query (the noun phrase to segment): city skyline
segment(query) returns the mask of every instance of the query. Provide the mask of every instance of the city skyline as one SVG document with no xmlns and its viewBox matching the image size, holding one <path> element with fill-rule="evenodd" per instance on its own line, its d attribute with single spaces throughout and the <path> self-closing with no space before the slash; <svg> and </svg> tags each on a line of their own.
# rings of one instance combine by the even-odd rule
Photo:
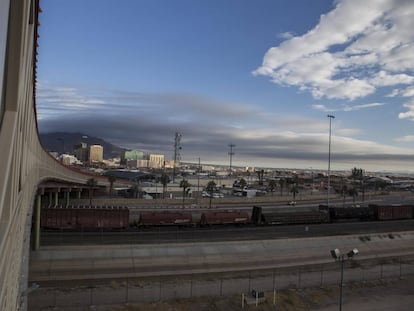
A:
<svg viewBox="0 0 414 311">
<path fill-rule="evenodd" d="M 41 4 L 37 104 L 40 131 L 82 131 L 105 139 L 121 147 L 161 153 L 170 158 L 173 153 L 174 132 L 182 133 L 182 161 L 194 162 L 200 157 L 207 163 L 228 164 L 228 144 L 235 144 L 233 163 L 237 166 L 279 167 L 327 169 L 329 114 L 335 115 L 332 125 L 332 170 L 360 167 L 369 170 L 399 170 L 410 171 L 414 156 L 413 106 L 414 84 L 413 34 L 409 31 L 414 23 L 414 3 L 394 0 L 362 3 L 353 0 L 331 1 L 263 1 L 255 3 L 248 1 L 123 1 L 115 6 L 109 1 L 68 2 L 43 0 Z"/>
</svg>

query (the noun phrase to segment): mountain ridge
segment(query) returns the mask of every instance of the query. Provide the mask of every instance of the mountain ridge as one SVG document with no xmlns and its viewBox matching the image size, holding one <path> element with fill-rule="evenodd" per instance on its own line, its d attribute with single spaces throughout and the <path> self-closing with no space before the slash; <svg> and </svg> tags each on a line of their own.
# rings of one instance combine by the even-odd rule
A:
<svg viewBox="0 0 414 311">
<path fill-rule="evenodd" d="M 123 151 L 128 150 L 128 149 L 120 147 L 110 143 L 103 139 L 98 137 L 88 135 L 84 133 L 78 132 L 49 132 L 45 133 L 39 133 L 40 140 L 44 148 L 48 151 L 52 151 L 60 153 L 73 153 L 73 146 L 82 142 L 87 143 L 88 146 L 96 144 L 103 147 L 104 158 L 108 159 L 109 158 L 119 157 Z"/>
</svg>

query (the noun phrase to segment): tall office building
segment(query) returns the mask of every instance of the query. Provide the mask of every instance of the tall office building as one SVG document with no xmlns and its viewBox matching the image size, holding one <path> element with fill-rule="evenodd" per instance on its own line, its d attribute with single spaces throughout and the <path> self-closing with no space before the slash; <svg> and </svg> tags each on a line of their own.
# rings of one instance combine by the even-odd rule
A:
<svg viewBox="0 0 414 311">
<path fill-rule="evenodd" d="M 125 164 L 129 161 L 136 160 L 143 160 L 144 158 L 144 152 L 140 150 L 130 150 L 128 151 L 124 151 L 121 155 L 121 163 Z"/>
<path fill-rule="evenodd" d="M 89 161 L 92 162 L 102 162 L 103 160 L 103 147 L 100 145 L 92 145 L 90 146 L 89 157 Z"/>
<path fill-rule="evenodd" d="M 88 161 L 89 157 L 89 151 L 87 147 L 87 144 L 82 142 L 82 143 L 74 145 L 73 148 L 74 154 L 78 160 L 82 161 L 84 163 Z"/>
<path fill-rule="evenodd" d="M 149 166 L 153 168 L 163 168 L 164 164 L 164 155 L 156 154 L 150 154 L 149 157 Z"/>
</svg>

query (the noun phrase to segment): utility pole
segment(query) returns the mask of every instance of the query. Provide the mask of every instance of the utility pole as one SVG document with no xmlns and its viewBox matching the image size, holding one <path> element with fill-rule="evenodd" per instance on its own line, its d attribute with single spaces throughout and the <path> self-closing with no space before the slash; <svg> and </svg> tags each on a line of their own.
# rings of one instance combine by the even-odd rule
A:
<svg viewBox="0 0 414 311">
<path fill-rule="evenodd" d="M 199 203 L 200 191 L 199 193 L 200 185 L 200 178 L 201 166 L 200 162 L 201 160 L 199 156 L 198 161 L 197 178 L 197 196 L 196 200 L 197 204 Z"/>
<path fill-rule="evenodd" d="M 175 182 L 176 168 L 176 164 L 178 160 L 179 162 L 181 158 L 180 155 L 181 146 L 180 144 L 182 135 L 180 133 L 176 132 L 175 134 L 174 147 L 174 155 L 173 172 L 173 176 L 172 181 Z"/>
<path fill-rule="evenodd" d="M 331 121 L 336 117 L 332 115 L 327 115 L 327 116 L 329 119 L 329 147 L 328 164 L 328 181 L 327 198 L 327 204 L 329 208 L 330 200 L 330 171 L 331 153 Z"/>
<path fill-rule="evenodd" d="M 230 160 L 229 175 L 232 175 L 232 158 L 235 153 L 233 151 L 234 146 L 235 148 L 235 144 L 232 144 L 232 143 L 228 145 L 230 148 L 229 157 L 230 155 Z"/>
</svg>

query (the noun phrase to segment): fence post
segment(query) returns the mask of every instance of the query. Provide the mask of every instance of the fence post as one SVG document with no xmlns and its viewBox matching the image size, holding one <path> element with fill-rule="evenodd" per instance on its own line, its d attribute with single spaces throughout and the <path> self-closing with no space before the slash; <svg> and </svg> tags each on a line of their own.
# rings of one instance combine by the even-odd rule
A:
<svg viewBox="0 0 414 311">
<path fill-rule="evenodd" d="M 223 278 L 221 274 L 220 279 L 220 296 L 222 296 L 222 292 Z"/>
<path fill-rule="evenodd" d="M 244 297 L 244 293 L 242 293 L 242 309 L 244 309 L 244 299 L 245 301 Z"/>
<path fill-rule="evenodd" d="M 191 273 L 190 280 L 190 298 L 192 298 L 193 288 L 193 276 Z"/>
<path fill-rule="evenodd" d="M 273 292 L 273 305 L 276 305 L 276 289 L 274 289 Z"/>
<path fill-rule="evenodd" d="M 275 290 L 275 269 L 273 269 L 273 290 Z"/>
<path fill-rule="evenodd" d="M 323 274 L 324 270 L 323 269 L 324 267 L 322 263 L 321 265 L 321 271 L 320 284 L 320 288 L 323 288 Z"/>
<path fill-rule="evenodd" d="M 402 260 L 400 256 L 399 259 L 399 278 L 402 279 Z"/>
<path fill-rule="evenodd" d="M 162 285 L 161 280 L 161 275 L 159 278 L 159 301 L 162 301 L 162 288 L 161 290 Z"/>
<path fill-rule="evenodd" d="M 248 290 L 250 294 L 251 291 L 251 271 L 249 271 L 249 283 Z"/>
<path fill-rule="evenodd" d="M 129 280 L 127 277 L 126 282 L 126 303 L 128 303 L 129 297 Z"/>
<path fill-rule="evenodd" d="M 301 269 L 299 266 L 298 271 L 298 285 L 297 283 L 298 290 L 301 286 Z"/>
</svg>

